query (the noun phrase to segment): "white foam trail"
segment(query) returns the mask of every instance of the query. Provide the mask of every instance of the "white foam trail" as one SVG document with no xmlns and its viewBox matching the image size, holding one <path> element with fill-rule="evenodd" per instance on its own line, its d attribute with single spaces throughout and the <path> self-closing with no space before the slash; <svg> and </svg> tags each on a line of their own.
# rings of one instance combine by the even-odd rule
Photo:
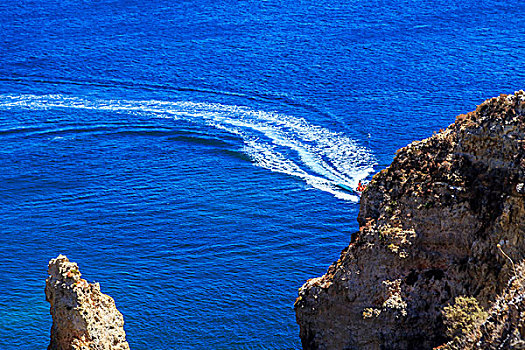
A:
<svg viewBox="0 0 525 350">
<path fill-rule="evenodd" d="M 300 178 L 313 187 L 333 194 L 338 198 L 346 200 L 357 201 L 358 197 L 338 189 L 334 184 L 343 183 L 354 188 L 360 179 L 364 178 L 372 172 L 375 161 L 369 150 L 357 145 L 355 141 L 343 135 L 309 123 L 303 119 L 277 113 L 253 110 L 246 107 L 228 105 L 190 102 L 111 100 L 88 99 L 61 95 L 24 95 L 6 94 L 0 96 L 0 108 L 54 109 L 58 108 L 116 112 L 137 115 L 151 115 L 178 120 L 183 120 L 214 127 L 241 136 L 244 141 L 244 150 L 254 161 L 256 165 L 270 170 L 295 176 Z"/>
</svg>

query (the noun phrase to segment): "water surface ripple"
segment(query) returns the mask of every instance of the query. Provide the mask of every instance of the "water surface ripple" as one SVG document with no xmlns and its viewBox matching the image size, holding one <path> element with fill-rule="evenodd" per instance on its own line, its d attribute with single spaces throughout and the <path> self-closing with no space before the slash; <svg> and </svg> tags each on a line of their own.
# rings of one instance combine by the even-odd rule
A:
<svg viewBox="0 0 525 350">
<path fill-rule="evenodd" d="M 0 302 L 0 349 L 43 349 L 48 345 L 51 320 L 43 292 L 47 261 L 62 252 L 79 263 L 85 278 L 102 283 L 102 290 L 114 297 L 125 318 L 127 336 L 132 349 L 288 349 L 301 347 L 292 307 L 299 287 L 306 279 L 323 274 L 357 230 L 358 198 L 335 187 L 336 183 L 354 184 L 390 163 L 396 150 L 451 123 L 455 115 L 469 111 L 486 98 L 525 87 L 525 28 L 521 8 L 503 1 L 320 1 L 316 2 L 256 1 L 230 2 L 201 0 L 183 1 L 6 0 L 0 3 L 0 270 L 4 296 Z"/>
</svg>

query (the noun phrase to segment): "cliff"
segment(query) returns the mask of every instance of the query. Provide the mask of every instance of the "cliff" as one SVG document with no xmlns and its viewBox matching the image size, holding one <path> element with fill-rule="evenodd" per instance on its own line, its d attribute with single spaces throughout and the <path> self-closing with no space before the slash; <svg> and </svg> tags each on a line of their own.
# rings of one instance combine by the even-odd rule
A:
<svg viewBox="0 0 525 350">
<path fill-rule="evenodd" d="M 117 310 L 113 299 L 100 291 L 99 283 L 90 284 L 84 279 L 82 279 L 77 264 L 68 260 L 66 256 L 60 255 L 49 262 L 45 291 L 46 299 L 50 304 L 50 310 L 53 320 L 51 331 L 51 340 L 47 350 L 129 350 L 129 346 L 125 338 L 125 333 L 123 327 L 124 322 L 122 314 Z"/>
<path fill-rule="evenodd" d="M 511 95 L 505 95 L 485 101 L 474 112 L 458 116 L 455 122 L 446 129 L 425 140 L 413 143 L 399 150 L 390 166 L 374 176 L 362 197 L 358 220 L 360 228 L 354 239 L 324 276 L 308 280 L 300 289 L 295 305 L 303 349 L 430 349 L 451 340 L 444 317 L 444 308 L 453 304 L 457 297 L 473 297 L 481 310 L 489 309 L 514 273 L 514 261 L 521 261 L 525 256 L 525 93 L 521 91 Z"/>
</svg>

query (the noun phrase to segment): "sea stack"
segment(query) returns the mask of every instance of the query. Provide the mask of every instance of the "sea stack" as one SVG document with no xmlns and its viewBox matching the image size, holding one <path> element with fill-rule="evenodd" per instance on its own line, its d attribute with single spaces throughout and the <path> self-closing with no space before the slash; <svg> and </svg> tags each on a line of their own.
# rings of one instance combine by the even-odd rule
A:
<svg viewBox="0 0 525 350">
<path fill-rule="evenodd" d="M 49 263 L 45 290 L 46 298 L 50 305 L 50 311 L 53 321 L 51 332 L 51 339 L 47 350 L 129 350 L 123 327 L 124 323 L 122 314 L 118 311 L 112 298 L 102 293 L 98 283 L 89 283 L 82 278 L 77 264 L 69 261 L 65 255 L 59 255 L 56 259 L 52 259 Z"/>
<path fill-rule="evenodd" d="M 525 93 L 520 91 L 512 95 L 504 95 L 484 101 L 475 111 L 457 117 L 455 123 L 426 140 L 415 142 L 399 150 L 390 166 L 375 175 L 362 196 L 358 221 L 360 227 L 356 237 L 322 277 L 310 279 L 300 289 L 295 305 L 296 316 L 304 349 L 431 349 L 440 345 L 460 349 L 467 343 L 474 348 L 485 348 L 483 341 L 497 338 L 503 350 L 524 344 L 525 332 L 523 325 L 523 267 L 521 263 L 525 255 Z M 506 338 L 506 328 L 513 334 Z M 497 305 L 508 305 L 509 310 Z"/>
</svg>

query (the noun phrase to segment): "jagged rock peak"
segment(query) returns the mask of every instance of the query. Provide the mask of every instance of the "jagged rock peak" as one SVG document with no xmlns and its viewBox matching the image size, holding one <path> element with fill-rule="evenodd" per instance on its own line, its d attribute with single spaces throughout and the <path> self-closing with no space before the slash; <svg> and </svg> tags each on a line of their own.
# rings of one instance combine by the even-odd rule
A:
<svg viewBox="0 0 525 350">
<path fill-rule="evenodd" d="M 430 349 L 449 340 L 443 320 L 443 308 L 453 303 L 457 297 L 475 298 L 481 308 L 489 308 L 513 274 L 513 261 L 520 262 L 525 256 L 525 92 L 519 91 L 512 95 L 503 95 L 487 100 L 470 113 L 458 116 L 453 124 L 428 139 L 414 142 L 398 151 L 391 165 L 375 175 L 362 196 L 358 218 L 360 228 L 354 239 L 324 276 L 308 280 L 300 290 L 294 307 L 304 349 Z"/>
<path fill-rule="evenodd" d="M 47 350 L 129 350 L 123 327 L 124 323 L 122 314 L 118 311 L 112 298 L 102 293 L 98 283 L 89 283 L 82 278 L 77 264 L 69 261 L 65 255 L 60 255 L 55 259 L 50 260 L 48 267 L 48 276 L 45 289 L 46 299 L 50 304 L 50 310 L 53 320 L 51 331 L 51 339 Z"/>
</svg>

